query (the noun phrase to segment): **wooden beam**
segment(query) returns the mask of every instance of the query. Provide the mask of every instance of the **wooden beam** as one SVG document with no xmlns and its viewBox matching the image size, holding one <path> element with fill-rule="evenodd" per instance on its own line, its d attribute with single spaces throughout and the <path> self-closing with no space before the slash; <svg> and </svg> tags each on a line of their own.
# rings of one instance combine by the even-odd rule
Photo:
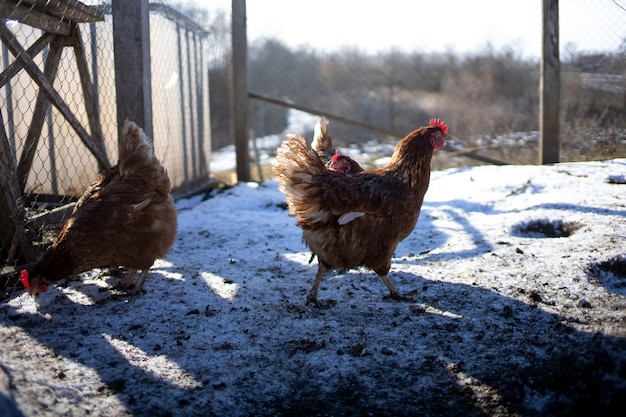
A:
<svg viewBox="0 0 626 417">
<path fill-rule="evenodd" d="M 26 52 L 13 35 L 4 22 L 0 21 L 0 37 L 7 47 L 20 63 L 33 80 L 35 81 L 40 88 L 40 94 L 42 91 L 61 113 L 76 132 L 83 142 L 96 158 L 100 164 L 106 168 L 111 167 L 105 151 L 96 143 L 92 139 L 83 127 L 62 98 L 56 91 L 43 73 L 39 69 L 32 59 Z"/>
<path fill-rule="evenodd" d="M 18 249 L 27 261 L 34 260 L 36 253 L 31 243 L 30 235 L 25 235 L 24 230 L 24 221 L 25 213 L 22 200 L 16 173 L 16 163 L 13 151 L 10 147 L 4 126 L 2 112 L 0 112 L 0 211 L 4 220 L 0 222 L 0 248 L 7 250 L 7 258 L 2 260 L 3 264 L 12 265 L 17 259 L 18 253 Z"/>
<path fill-rule="evenodd" d="M 13 262 L 17 246 L 15 242 L 21 232 L 23 223 L 23 215 L 19 206 L 21 194 L 16 179 L 16 165 L 4 126 L 2 115 L 0 110 L 0 144 L 0 183 L 1 187 L 0 196 L 0 210 L 3 214 L 3 219 L 0 223 L 0 248 L 8 252 L 7 259 L 0 260 L 3 263 L 11 264 Z"/>
<path fill-rule="evenodd" d="M 539 138 L 539 164 L 549 164 L 559 162 L 560 135 L 560 82 L 559 33 L 559 0 L 542 0 L 542 20 L 543 28 L 542 32 L 543 38 L 540 74 L 540 102 L 539 111 L 540 115 L 539 126 L 540 131 Z"/>
<path fill-rule="evenodd" d="M 251 180 L 250 167 L 249 142 L 249 115 L 247 60 L 246 10 L 246 0 L 232 0 L 232 36 L 233 100 L 234 137 L 236 153 L 236 168 L 238 181 L 246 182 Z"/>
<path fill-rule="evenodd" d="M 12 4 L 8 2 L 0 4 L 0 17 L 6 19 L 19 21 L 19 22 L 42 30 L 46 32 L 63 35 L 68 35 L 70 32 L 70 22 L 62 20 L 56 17 L 35 11 L 20 4 Z"/>
<path fill-rule="evenodd" d="M 33 57 L 40 53 L 46 46 L 52 42 L 55 37 L 55 34 L 46 32 L 31 45 L 26 51 L 29 56 Z M 22 67 L 18 61 L 15 61 L 7 67 L 0 75 L 0 88 L 10 81 L 11 78 L 18 74 Z"/>
<path fill-rule="evenodd" d="M 56 17 L 60 19 L 71 21 L 73 23 L 84 23 L 104 20 L 104 13 L 101 7 L 93 6 L 89 6 L 78 0 L 29 0 L 28 2 L 33 4 L 35 9 L 40 10 L 45 13 Z M 19 4 L 23 3 L 23 0 L 10 0 Z"/>
<path fill-rule="evenodd" d="M 132 120 L 140 126 L 149 137 L 153 137 L 153 124 L 151 82 L 149 10 L 148 0 L 112 0 L 111 6 L 113 21 L 113 29 L 117 122 L 120 129 L 125 119 Z"/>
<path fill-rule="evenodd" d="M 16 20 L 24 24 L 35 27 L 48 32 L 63 35 L 70 35 L 72 24 L 100 21 L 104 20 L 104 13 L 102 8 L 93 6 L 89 6 L 77 0 L 31 0 L 27 1 L 17 0 L 2 0 L 0 3 L 0 18 L 5 18 L 11 20 Z"/>
</svg>

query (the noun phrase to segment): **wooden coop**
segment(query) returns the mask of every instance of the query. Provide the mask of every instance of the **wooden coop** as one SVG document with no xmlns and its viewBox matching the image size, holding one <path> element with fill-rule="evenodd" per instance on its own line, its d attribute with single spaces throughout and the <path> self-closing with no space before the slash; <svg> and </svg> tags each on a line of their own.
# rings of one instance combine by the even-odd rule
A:
<svg viewBox="0 0 626 417">
<path fill-rule="evenodd" d="M 35 255 L 29 236 L 25 231 L 25 213 L 22 197 L 25 185 L 41 135 L 48 106 L 52 103 L 72 127 L 82 142 L 97 160 L 101 168 L 111 168 L 104 146 L 104 142 L 97 114 L 97 104 L 80 35 L 78 24 L 104 20 L 103 11 L 74 0 L 4 1 L 0 5 L 0 36 L 3 44 L 15 57 L 15 61 L 0 74 L 0 88 L 4 86 L 23 69 L 39 89 L 32 118 L 21 156 L 17 161 L 9 143 L 4 121 L 0 111 L 0 172 L 2 187 L 0 195 L 0 211 L 7 214 L 5 220 L 0 223 L 1 246 L 6 253 L 6 264 L 12 264 L 18 252 L 31 261 Z M 72 48 L 74 53 L 89 121 L 89 131 L 81 123 L 61 96 L 54 88 L 54 82 L 58 72 L 60 58 L 64 48 Z M 7 26 L 6 19 L 16 20 L 43 31 L 43 35 L 26 50 Z M 43 51 L 45 47 L 49 48 L 42 72 L 33 58 Z"/>
</svg>

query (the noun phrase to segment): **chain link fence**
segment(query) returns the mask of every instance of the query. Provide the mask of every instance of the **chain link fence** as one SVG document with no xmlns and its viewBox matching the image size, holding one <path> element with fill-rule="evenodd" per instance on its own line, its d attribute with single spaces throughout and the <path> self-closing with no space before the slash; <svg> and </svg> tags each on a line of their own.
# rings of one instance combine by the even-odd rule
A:
<svg viewBox="0 0 626 417">
<path fill-rule="evenodd" d="M 167 169 L 174 193 L 185 194 L 208 180 L 211 145 L 208 70 L 208 34 L 202 25 L 165 2 L 150 3 L 150 27 L 154 145 L 155 154 Z M 101 167 L 71 126 L 55 106 L 48 104 L 45 110 L 45 121 L 33 160 L 25 181 L 21 186 L 22 196 L 20 200 L 28 213 L 24 231 L 30 238 L 35 254 L 46 248 L 54 239 L 70 210 L 67 204 L 76 200 L 97 177 Z M 90 3 L 104 11 L 104 21 L 78 25 L 97 104 L 97 118 L 101 127 L 107 157 L 113 166 L 117 160 L 118 128 L 117 124 L 112 20 L 110 4 Z M 39 88 L 23 69 L 0 87 L 1 112 L 11 156 L 16 165 L 20 163 L 35 111 Z M 88 116 L 75 57 L 71 47 L 64 47 L 54 81 L 54 88 L 82 125 L 89 127 Z M 15 240 L 13 236 L 2 236 L 0 251 L 0 290 L 12 291 L 17 269 L 35 256 L 19 250 L 13 256 L 10 249 Z M 5 20 L 7 27 L 25 49 L 32 48 L 45 33 L 41 30 L 15 21 Z M 16 59 L 3 43 L 0 52 L 0 72 L 7 70 Z M 43 72 L 50 48 L 46 45 L 40 53 L 33 54 L 34 63 Z M 4 214 L 0 218 L 0 231 L 12 230 L 6 224 L 11 218 Z"/>
<path fill-rule="evenodd" d="M 626 0 L 604 0 L 600 1 L 580 0 L 580 9 L 566 1 L 560 1 L 561 14 L 573 15 L 573 23 L 561 28 L 565 35 L 575 32 L 583 32 L 587 41 L 582 44 L 564 38 L 561 44 L 562 78 L 561 124 L 562 140 L 562 160 L 591 160 L 626 156 Z"/>
<path fill-rule="evenodd" d="M 371 130 L 331 119 L 331 134 L 339 146 L 347 146 L 374 139 L 395 143 L 397 139 L 434 116 L 444 118 L 457 141 L 434 159 L 434 168 L 477 164 L 477 160 L 459 156 L 473 149 L 487 157 L 509 163 L 538 163 L 539 64 L 542 35 L 531 37 L 537 41 L 523 50 L 516 42 L 496 47 L 486 38 L 482 47 L 468 52 L 457 52 L 453 49 L 427 53 L 429 41 L 415 37 L 416 48 L 413 52 L 390 42 L 387 48 L 370 51 L 365 43 L 349 45 L 338 50 L 325 50 L 307 45 L 295 45 L 286 35 L 288 27 L 297 27 L 301 38 L 314 40 L 329 31 L 335 34 L 338 46 L 345 43 L 342 39 L 366 24 L 375 33 L 384 32 L 372 22 L 344 17 L 340 27 L 323 20 L 315 20 L 299 7 L 290 7 L 268 18 L 257 13 L 248 2 L 248 27 L 254 27 L 252 39 L 249 31 L 249 90 L 253 93 L 251 119 L 254 135 L 259 137 L 283 132 L 287 125 L 287 107 L 290 102 L 315 114 L 331 114 L 377 128 Z M 625 136 L 626 72 L 626 2 L 607 0 L 560 1 L 562 78 L 561 160 L 583 160 L 626 156 Z M 466 17 L 469 36 L 480 27 L 489 27 L 492 18 L 482 13 L 490 2 L 477 1 L 472 3 L 476 13 Z M 536 3 L 535 17 L 521 25 L 512 25 L 507 38 L 526 38 L 531 27 L 541 32 L 541 3 Z M 354 7 L 376 7 L 379 21 L 396 19 L 405 12 L 402 7 L 362 5 Z M 449 29 L 444 16 L 458 13 L 457 7 L 447 10 L 439 6 L 443 32 Z M 581 45 L 571 40 L 583 30 L 588 41 Z M 415 16 L 414 25 L 434 16 Z M 502 20 L 522 18 L 508 14 L 502 16 Z M 381 134 L 380 129 L 390 131 L 389 135 Z"/>
<path fill-rule="evenodd" d="M 275 12 L 270 19 L 248 8 L 248 24 L 265 27 L 264 35 L 249 34 L 249 87 L 251 94 L 251 128 L 255 137 L 284 133 L 287 127 L 290 103 L 316 114 L 334 115 L 352 122 L 332 121 L 331 132 L 337 146 L 353 146 L 373 139 L 393 143 L 401 136 L 435 115 L 449 123 L 458 151 L 439 152 L 433 163 L 435 169 L 477 163 L 461 155 L 475 149 L 487 157 L 512 163 L 537 163 L 539 57 L 540 41 L 532 54 L 523 54 L 517 44 L 495 47 L 485 40 L 484 46 L 472 52 L 404 50 L 390 41 L 389 47 L 367 52 L 360 43 L 337 50 L 320 50 L 307 46 L 295 46 L 280 36 L 288 25 L 296 25 L 306 38 L 314 39 L 323 31 L 333 31 L 341 45 L 341 35 L 366 22 L 345 17 L 340 27 L 329 27 L 322 21 L 309 21 L 295 6 Z M 230 144 L 232 124 L 230 96 L 230 8 L 217 11 L 208 2 L 172 1 L 151 3 L 151 54 L 155 152 L 167 168 L 175 190 L 183 190 L 208 177 L 211 145 L 216 148 Z M 581 160 L 626 157 L 626 11 L 622 0 L 560 1 L 562 81 L 561 160 Z M 99 165 L 55 107 L 48 107 L 39 145 L 21 197 L 29 212 L 29 228 L 34 234 L 35 247 L 43 249 L 50 243 L 64 218 L 49 216 L 50 209 L 74 200 L 97 176 Z M 112 23 L 108 5 L 104 3 L 105 21 L 79 25 L 90 73 L 96 89 L 99 120 L 109 161 L 117 161 L 117 138 Z M 14 160 L 19 161 L 37 100 L 38 89 L 22 71 L 0 87 L 2 119 Z M 87 115 L 72 50 L 63 50 L 54 86 L 85 126 Z M 25 47 L 32 46 L 43 32 L 10 20 L 6 25 Z M 3 268 L 0 277 L 0 287 L 5 288 L 24 259 L 7 259 L 8 250 L 4 242 L 0 252 Z M 400 7 L 379 7 L 379 19 L 392 19 L 405 11 Z M 2 45 L 0 68 L 3 72 L 16 58 Z M 467 17 L 473 26 L 488 26 L 490 22 L 479 14 Z M 586 40 L 582 45 L 570 40 L 572 33 L 584 31 Z M 48 49 L 33 58 L 42 70 Z M 540 22 L 527 21 L 526 32 L 531 26 L 540 31 Z M 524 37 L 525 33 L 510 33 L 510 38 Z M 474 5 L 479 11 L 484 2 L 477 0 Z M 312 127 L 301 133 L 311 137 Z M 516 19 L 509 14 L 502 19 Z"/>
</svg>

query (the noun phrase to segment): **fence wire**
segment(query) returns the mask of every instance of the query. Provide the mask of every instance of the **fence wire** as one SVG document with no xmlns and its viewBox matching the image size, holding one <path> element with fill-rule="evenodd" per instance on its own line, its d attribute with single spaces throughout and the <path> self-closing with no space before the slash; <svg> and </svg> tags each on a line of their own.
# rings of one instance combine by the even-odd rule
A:
<svg viewBox="0 0 626 417">
<path fill-rule="evenodd" d="M 252 39 L 249 46 L 249 90 L 255 94 L 313 109 L 317 113 L 331 114 L 398 133 L 390 142 L 434 116 L 440 117 L 448 122 L 459 146 L 466 149 L 476 147 L 487 156 L 511 163 L 536 163 L 538 159 L 539 61 L 541 50 L 540 35 L 536 36 L 537 43 L 525 52 L 516 43 L 495 47 L 486 38 L 483 46 L 473 51 L 460 53 L 453 50 L 428 53 L 428 40 L 415 39 L 416 47 L 413 52 L 392 43 L 378 51 L 367 51 L 368 44 L 358 42 L 338 50 L 324 50 L 305 45 L 296 45 L 283 35 L 289 27 L 297 27 L 302 38 L 314 41 L 324 32 L 334 32 L 338 46 L 343 44 L 342 34 L 356 32 L 360 26 L 369 24 L 372 31 L 382 33 L 373 22 L 344 18 L 340 28 L 323 21 L 314 20 L 295 6 L 274 14 L 274 19 L 255 14 L 255 8 L 248 7 L 248 22 L 262 36 Z M 561 161 L 597 159 L 626 156 L 625 136 L 626 68 L 626 2 L 618 0 L 560 1 L 560 43 L 562 66 Z M 255 98 L 252 102 L 251 120 L 255 137 L 281 133 L 287 126 L 287 109 Z M 377 132 L 331 121 L 333 138 L 343 146 L 373 139 L 386 140 Z M 434 168 L 475 164 L 479 161 L 456 157 L 449 147 L 435 157 Z M 382 7 L 360 4 L 354 7 L 377 7 L 379 21 L 395 19 L 405 12 L 399 2 L 392 2 L 396 7 Z M 536 21 L 526 21 L 522 28 L 527 32 L 530 27 L 541 31 L 541 3 L 536 3 Z M 490 26 L 489 17 L 478 14 L 467 17 L 473 28 Z M 526 32 L 515 33 L 513 26 L 507 37 L 524 39 Z M 488 1 L 471 2 L 477 11 L 484 10 Z M 581 31 L 587 40 L 581 44 L 574 40 Z M 454 14 L 453 10 L 440 10 L 441 15 Z M 501 19 L 520 19 L 508 14 Z"/>
<path fill-rule="evenodd" d="M 152 87 L 155 153 L 168 171 L 174 192 L 183 194 L 208 180 L 211 143 L 207 48 L 207 32 L 191 18 L 161 1 L 150 5 Z M 47 105 L 43 130 L 20 199 L 28 213 L 24 233 L 29 235 L 34 252 L 28 254 L 18 249 L 16 256 L 9 256 L 14 238 L 4 232 L 12 229 L 6 224 L 12 220 L 6 215 L 0 216 L 0 230 L 4 234 L 0 240 L 0 282 L 1 298 L 14 290 L 17 270 L 52 243 L 69 212 L 63 209 L 58 217 L 55 209 L 76 200 L 98 176 L 100 168 L 96 160 L 55 106 Z M 116 163 L 118 132 L 116 106 L 112 17 L 109 4 L 100 4 L 105 13 L 105 21 L 78 25 L 91 79 L 97 96 L 98 115 L 107 156 L 112 165 Z M 21 159 L 35 109 L 39 88 L 23 69 L 0 89 L 2 118 L 13 160 L 18 164 Z M 81 123 L 89 131 L 88 117 L 73 49 L 64 47 L 53 86 Z M 25 49 L 32 47 L 43 34 L 42 30 L 14 21 L 7 21 L 7 26 Z M 16 60 L 3 43 L 0 52 L 0 72 L 5 70 Z M 46 47 L 33 57 L 37 67 L 43 72 L 50 48 Z"/>
<path fill-rule="evenodd" d="M 342 35 L 365 23 L 357 19 L 344 18 L 340 28 L 324 26 L 324 22 L 310 22 L 294 6 L 275 12 L 272 18 L 255 14 L 249 7 L 248 22 L 266 27 L 265 37 L 249 38 L 249 90 L 257 96 L 307 107 L 319 114 L 332 114 L 398 134 L 381 137 L 380 131 L 357 128 L 352 125 L 333 121 L 331 133 L 338 147 L 373 140 L 393 142 L 431 116 L 443 117 L 451 127 L 451 132 L 464 149 L 477 148 L 490 157 L 513 163 L 535 163 L 537 159 L 539 42 L 536 55 L 524 55 L 515 44 L 497 48 L 489 44 L 473 52 L 403 50 L 391 41 L 387 48 L 368 53 L 360 43 L 338 50 L 318 50 L 305 46 L 292 46 L 281 35 L 290 24 L 313 40 L 322 31 L 333 31 L 341 42 Z M 208 177 L 211 144 L 217 147 L 230 144 L 232 119 L 230 97 L 230 9 L 215 13 L 208 3 L 188 0 L 151 3 L 151 54 L 155 151 L 168 170 L 175 188 L 182 190 Z M 562 90 L 561 95 L 561 161 L 626 157 L 626 4 L 621 0 L 560 1 Z M 29 228 L 36 249 L 43 249 L 51 242 L 63 219 L 47 215 L 52 208 L 76 199 L 97 176 L 99 165 L 55 107 L 48 107 L 39 145 L 21 199 L 29 211 Z M 107 157 L 114 163 L 117 159 L 117 138 L 112 20 L 108 12 L 103 22 L 79 25 L 91 76 L 96 89 L 100 120 Z M 39 92 L 28 75 L 21 72 L 0 88 L 2 118 L 13 158 L 19 162 Z M 87 118 L 73 53 L 68 47 L 63 52 L 54 86 L 85 127 Z M 251 102 L 251 127 L 255 137 L 281 133 L 287 128 L 288 111 L 285 107 L 255 98 Z M 12 236 L 2 236 L 0 286 L 6 292 L 12 290 L 17 267 L 26 261 L 22 258 L 7 260 Z M 40 30 L 15 22 L 6 22 L 12 32 L 27 49 L 43 34 Z M 450 152 L 440 152 L 434 162 L 434 169 L 477 163 Z M 379 19 L 391 19 L 405 11 L 400 7 L 380 7 Z M 0 70 L 8 68 L 16 59 L 2 44 Z M 43 71 L 47 48 L 34 57 L 36 65 Z M 478 15 L 469 17 L 475 26 L 488 26 L 490 22 Z M 585 33 L 584 43 L 569 40 L 575 32 Z M 7 219 L 4 215 L 0 217 L 0 231 Z M 540 25 L 529 21 L 528 26 L 540 29 Z M 312 130 L 299 132 L 310 137 Z M 191 15 L 199 25 L 187 18 Z"/>
</svg>

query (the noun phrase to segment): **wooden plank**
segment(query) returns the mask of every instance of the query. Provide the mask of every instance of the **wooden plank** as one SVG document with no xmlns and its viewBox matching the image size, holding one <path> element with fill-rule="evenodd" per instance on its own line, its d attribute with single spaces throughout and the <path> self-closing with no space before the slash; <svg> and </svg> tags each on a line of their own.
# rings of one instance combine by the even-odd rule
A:
<svg viewBox="0 0 626 417">
<path fill-rule="evenodd" d="M 236 153 L 236 169 L 238 180 L 243 183 L 251 180 L 250 166 L 249 143 L 249 115 L 247 60 L 246 8 L 246 0 L 232 0 L 232 56 L 233 78 L 233 108 L 234 130 L 234 138 Z"/>
<path fill-rule="evenodd" d="M 549 164 L 559 162 L 560 135 L 560 83 L 559 32 L 559 16 L 558 12 L 559 4 L 558 0 L 542 0 L 542 8 L 543 38 L 540 77 L 540 115 L 539 126 L 540 130 L 539 139 L 539 164 Z"/>
<path fill-rule="evenodd" d="M 123 0 L 113 0 L 111 6 L 113 21 L 113 32 L 117 118 L 118 126 L 122 126 L 125 119 L 132 120 L 140 126 L 149 137 L 153 137 L 153 125 L 151 83 L 149 7 L 148 0 L 127 1 Z"/>
<path fill-rule="evenodd" d="M 4 22 L 0 21 L 0 36 L 7 47 L 41 89 L 52 103 L 63 115 L 87 147 L 97 159 L 100 164 L 106 168 L 111 167 L 105 151 L 98 144 L 94 142 L 64 101 L 30 57 L 9 30 Z"/>
</svg>

